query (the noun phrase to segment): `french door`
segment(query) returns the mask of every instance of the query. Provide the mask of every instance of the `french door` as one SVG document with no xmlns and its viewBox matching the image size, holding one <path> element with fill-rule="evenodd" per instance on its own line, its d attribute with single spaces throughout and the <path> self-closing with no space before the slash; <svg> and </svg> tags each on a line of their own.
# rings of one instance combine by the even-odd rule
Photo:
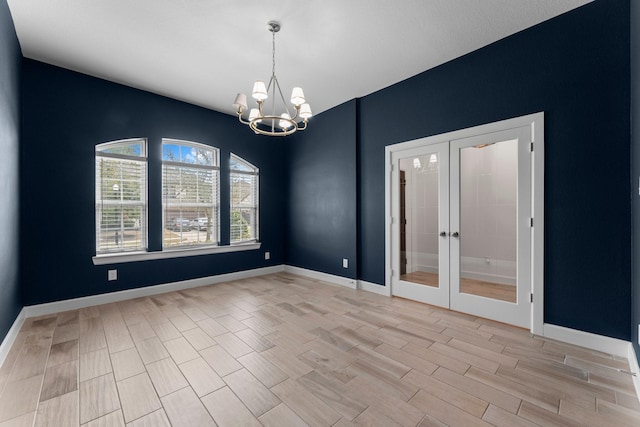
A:
<svg viewBox="0 0 640 427">
<path fill-rule="evenodd" d="M 391 294 L 531 329 L 532 261 L 532 126 L 521 126 L 502 130 L 420 145 L 415 144 L 391 152 L 391 225 L 390 278 Z"/>
</svg>

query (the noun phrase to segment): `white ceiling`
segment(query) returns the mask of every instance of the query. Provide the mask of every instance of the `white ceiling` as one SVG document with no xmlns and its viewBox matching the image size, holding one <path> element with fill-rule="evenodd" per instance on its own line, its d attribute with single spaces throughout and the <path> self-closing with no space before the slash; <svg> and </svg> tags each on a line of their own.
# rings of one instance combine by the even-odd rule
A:
<svg viewBox="0 0 640 427">
<path fill-rule="evenodd" d="M 315 115 L 353 98 L 364 96 L 587 3 L 592 0 L 243 0 L 8 0 L 23 56 L 231 114 L 233 101 L 237 92 L 250 94 L 254 80 L 268 80 L 271 74 L 271 36 L 266 25 L 269 20 L 279 20 L 283 29 L 276 35 L 276 74 L 287 100 L 292 86 L 302 86 Z"/>
</svg>

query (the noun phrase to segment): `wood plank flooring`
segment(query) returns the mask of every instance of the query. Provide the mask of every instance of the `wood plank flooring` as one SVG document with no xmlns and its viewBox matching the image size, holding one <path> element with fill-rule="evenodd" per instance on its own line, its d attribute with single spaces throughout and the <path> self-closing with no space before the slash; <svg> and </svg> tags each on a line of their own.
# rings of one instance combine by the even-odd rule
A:
<svg viewBox="0 0 640 427">
<path fill-rule="evenodd" d="M 626 359 L 530 335 L 526 330 L 406 300 L 357 291 L 285 273 L 280 273 L 27 319 L 0 371 L 0 426 L 335 426 L 364 425 L 397 426 L 640 426 L 640 408 Z"/>
</svg>

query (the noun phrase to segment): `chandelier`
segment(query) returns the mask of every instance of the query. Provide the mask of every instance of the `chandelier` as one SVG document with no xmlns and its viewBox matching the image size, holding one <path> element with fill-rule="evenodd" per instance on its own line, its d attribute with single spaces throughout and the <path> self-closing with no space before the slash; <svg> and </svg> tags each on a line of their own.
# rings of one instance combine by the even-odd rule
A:
<svg viewBox="0 0 640 427">
<path fill-rule="evenodd" d="M 280 23 L 271 20 L 268 24 L 268 29 L 272 34 L 272 74 L 267 86 L 262 80 L 254 83 L 252 95 L 257 104 L 257 108 L 252 108 L 249 113 L 248 120 L 243 119 L 242 114 L 248 109 L 247 102 L 247 96 L 243 93 L 238 93 L 233 105 L 236 110 L 240 122 L 249 126 L 255 133 L 270 136 L 287 136 L 299 130 L 306 130 L 309 117 L 313 116 L 309 105 L 305 100 L 303 90 L 299 87 L 293 87 L 290 100 L 296 113 L 292 116 L 285 100 L 275 73 L 275 35 L 281 28 Z M 276 114 L 276 104 L 278 94 L 285 111 L 280 114 Z M 271 112 L 265 113 L 265 108 L 270 109 L 265 104 L 271 91 Z M 298 117 L 302 119 L 302 123 L 297 122 Z"/>
</svg>

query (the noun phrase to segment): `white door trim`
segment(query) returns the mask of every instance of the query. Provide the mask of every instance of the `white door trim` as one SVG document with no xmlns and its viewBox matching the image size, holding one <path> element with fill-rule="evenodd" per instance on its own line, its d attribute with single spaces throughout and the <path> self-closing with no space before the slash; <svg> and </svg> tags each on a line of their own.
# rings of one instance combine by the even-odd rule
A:
<svg viewBox="0 0 640 427">
<path fill-rule="evenodd" d="M 533 220 L 531 250 L 532 258 L 531 267 L 531 282 L 533 298 L 531 313 L 531 333 L 543 335 L 544 315 L 544 146 L 544 112 L 519 117 L 450 132 L 395 144 L 385 147 L 385 235 L 386 239 L 385 250 L 385 286 L 390 290 L 392 285 L 392 277 L 399 275 L 399 271 L 394 271 L 391 249 L 391 244 L 393 237 L 393 211 L 391 181 L 393 170 L 392 154 L 397 152 L 449 141 L 526 126 L 530 126 L 533 144 L 532 163 L 532 202 Z"/>
</svg>

